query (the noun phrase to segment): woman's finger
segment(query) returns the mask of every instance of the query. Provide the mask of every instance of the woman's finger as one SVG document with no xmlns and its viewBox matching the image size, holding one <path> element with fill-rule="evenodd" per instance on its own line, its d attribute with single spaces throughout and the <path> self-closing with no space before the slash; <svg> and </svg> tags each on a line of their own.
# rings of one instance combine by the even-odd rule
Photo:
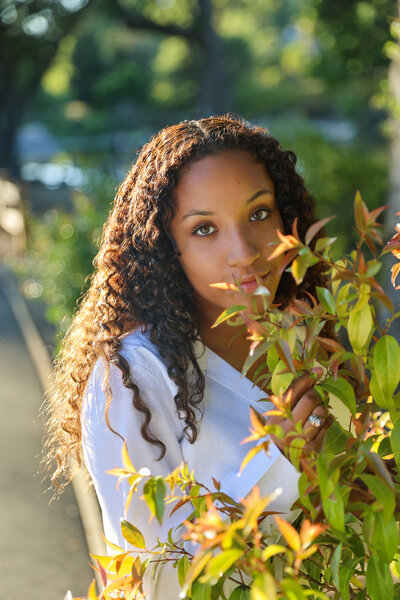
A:
<svg viewBox="0 0 400 600">
<path fill-rule="evenodd" d="M 334 421 L 334 417 L 330 414 L 329 414 L 324 425 L 319 430 L 316 435 L 311 441 L 307 443 L 307 449 L 317 451 L 321 448 L 326 435 L 327 431 Z"/>
<path fill-rule="evenodd" d="M 321 404 L 321 398 L 313 388 L 309 386 L 298 400 L 292 411 L 293 420 L 296 423 L 300 422 L 303 426 L 309 416 L 317 406 Z"/>
<path fill-rule="evenodd" d="M 303 430 L 304 435 L 307 440 L 311 441 L 317 438 L 320 433 L 322 429 L 326 429 L 326 424 L 329 416 L 329 412 L 327 408 L 323 405 L 319 403 L 310 413 L 304 423 Z"/>
<path fill-rule="evenodd" d="M 314 385 L 316 380 L 310 373 L 305 373 L 294 381 L 292 383 L 289 387 L 285 395 L 286 398 L 290 393 L 290 406 L 292 410 L 293 410 L 300 398 L 304 395 L 306 391 Z"/>
</svg>

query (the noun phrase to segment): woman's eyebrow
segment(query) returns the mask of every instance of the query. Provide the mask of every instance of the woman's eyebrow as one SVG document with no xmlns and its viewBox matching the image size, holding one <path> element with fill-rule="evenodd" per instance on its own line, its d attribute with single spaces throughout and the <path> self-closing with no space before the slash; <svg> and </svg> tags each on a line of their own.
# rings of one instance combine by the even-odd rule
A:
<svg viewBox="0 0 400 600">
<path fill-rule="evenodd" d="M 211 211 L 204 211 L 190 210 L 182 217 L 180 222 L 183 222 L 187 217 L 200 215 L 201 216 L 209 216 L 214 214 L 216 214 Z"/>
<path fill-rule="evenodd" d="M 183 215 L 180 222 L 183 222 L 187 217 L 194 216 L 207 216 L 214 215 L 215 213 L 211 211 L 202 211 L 193 209 L 189 211 Z M 250 204 L 252 202 L 260 196 L 265 194 L 269 194 L 273 195 L 273 194 L 272 190 L 264 189 L 260 190 L 259 190 L 252 195 L 246 202 L 246 204 Z"/>
<path fill-rule="evenodd" d="M 265 189 L 261 189 L 253 194 L 246 202 L 246 204 L 250 204 L 252 202 L 260 196 L 265 194 L 269 194 L 273 195 L 273 191 L 271 190 Z"/>
</svg>

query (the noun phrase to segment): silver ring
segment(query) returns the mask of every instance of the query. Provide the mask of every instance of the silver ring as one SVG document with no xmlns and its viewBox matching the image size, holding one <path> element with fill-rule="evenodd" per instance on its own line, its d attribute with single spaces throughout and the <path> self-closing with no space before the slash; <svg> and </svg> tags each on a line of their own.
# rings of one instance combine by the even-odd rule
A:
<svg viewBox="0 0 400 600">
<path fill-rule="evenodd" d="M 320 428 L 324 425 L 326 421 L 325 417 L 311 413 L 307 419 L 307 420 L 312 426 L 316 428 Z"/>
</svg>

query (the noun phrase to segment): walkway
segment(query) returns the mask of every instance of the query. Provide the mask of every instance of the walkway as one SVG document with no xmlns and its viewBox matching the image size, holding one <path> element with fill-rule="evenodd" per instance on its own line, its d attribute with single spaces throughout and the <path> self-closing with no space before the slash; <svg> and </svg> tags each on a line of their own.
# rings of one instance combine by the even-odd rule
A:
<svg viewBox="0 0 400 600">
<path fill-rule="evenodd" d="M 78 507 L 71 487 L 66 489 L 60 500 L 54 501 L 49 505 L 50 494 L 44 492 L 49 485 L 42 483 L 39 471 L 39 458 L 43 433 L 43 419 L 38 415 L 42 400 L 42 388 L 9 304 L 8 296 L 5 292 L 9 275 L 0 266 L 0 412 L 2 416 L 0 423 L 1 452 L 0 477 L 0 600 L 31 598 L 43 600 L 64 600 L 67 590 L 71 590 L 74 596 L 86 595 L 93 573 L 89 565 L 89 559 Z"/>
</svg>

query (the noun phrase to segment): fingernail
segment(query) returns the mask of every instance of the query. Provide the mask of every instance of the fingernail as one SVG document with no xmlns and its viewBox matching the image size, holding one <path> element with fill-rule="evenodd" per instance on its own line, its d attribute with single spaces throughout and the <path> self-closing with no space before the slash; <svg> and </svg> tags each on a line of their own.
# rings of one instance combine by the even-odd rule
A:
<svg viewBox="0 0 400 600">
<path fill-rule="evenodd" d="M 324 373 L 324 369 L 321 367 L 317 366 L 312 369 L 311 372 L 319 377 L 321 377 Z"/>
</svg>

